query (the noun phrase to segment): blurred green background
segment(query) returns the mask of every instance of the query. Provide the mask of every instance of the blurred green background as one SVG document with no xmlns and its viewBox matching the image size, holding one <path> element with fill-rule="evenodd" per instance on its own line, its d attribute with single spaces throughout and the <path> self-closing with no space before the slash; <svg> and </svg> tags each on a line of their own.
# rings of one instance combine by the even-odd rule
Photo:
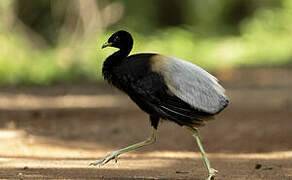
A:
<svg viewBox="0 0 292 180">
<path fill-rule="evenodd" d="M 211 71 L 234 68 L 247 67 L 289 67 L 292 63 L 292 0 L 223 0 L 219 1 L 211 0 L 149 0 L 145 1 L 121 0 L 1 0 L 0 5 L 0 86 L 15 85 L 48 85 L 58 83 L 93 82 L 101 80 L 101 66 L 106 57 L 116 50 L 114 49 L 101 50 L 101 45 L 114 31 L 122 29 L 130 31 L 134 37 L 134 52 L 155 52 L 173 56 L 190 61 Z"/>
</svg>

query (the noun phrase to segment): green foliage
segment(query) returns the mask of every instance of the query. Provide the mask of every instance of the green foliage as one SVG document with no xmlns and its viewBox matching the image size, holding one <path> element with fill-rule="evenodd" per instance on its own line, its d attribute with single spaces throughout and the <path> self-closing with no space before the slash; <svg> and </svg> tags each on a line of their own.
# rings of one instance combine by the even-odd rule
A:
<svg viewBox="0 0 292 180">
<path fill-rule="evenodd" d="M 292 28 L 290 21 L 292 18 L 292 2 L 289 0 L 283 0 L 282 8 L 278 7 L 270 8 L 262 8 L 256 11 L 252 17 L 246 18 L 239 24 L 239 34 L 236 35 L 232 33 L 218 36 L 208 36 L 201 31 L 204 29 L 218 27 L 218 24 L 212 24 L 212 17 L 204 19 L 202 15 L 208 11 L 203 11 L 203 14 L 195 16 L 198 21 L 201 17 L 199 29 L 196 25 L 186 28 L 181 26 L 158 29 L 146 34 L 130 27 L 127 30 L 131 31 L 135 40 L 133 53 L 146 52 L 154 52 L 173 56 L 190 61 L 209 70 L 215 70 L 220 68 L 249 66 L 247 67 L 268 66 L 285 66 L 292 63 L 292 40 L 291 36 Z M 5 29 L 4 24 L 0 23 L 0 85 L 49 85 L 53 83 L 70 83 L 84 81 L 94 82 L 101 79 L 101 70 L 102 64 L 106 57 L 116 50 L 109 48 L 101 51 L 101 46 L 114 31 L 107 31 L 86 39 L 61 37 L 55 47 L 36 48 L 22 32 L 16 31 L 15 32 Z M 0 2 L 0 13 L 9 4 Z M 215 10 L 219 15 L 224 9 L 225 5 L 222 3 L 222 10 Z M 130 18 L 123 21 L 128 22 L 135 21 Z M 220 17 L 213 17 L 220 22 Z M 196 3 L 203 3 L 203 1 L 199 1 Z M 150 25 L 147 29 L 151 29 Z"/>
</svg>

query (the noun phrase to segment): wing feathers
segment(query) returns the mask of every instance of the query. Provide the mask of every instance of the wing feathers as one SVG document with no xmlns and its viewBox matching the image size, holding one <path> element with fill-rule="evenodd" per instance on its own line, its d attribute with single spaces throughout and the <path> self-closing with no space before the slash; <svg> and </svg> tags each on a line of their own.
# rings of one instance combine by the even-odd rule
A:
<svg viewBox="0 0 292 180">
<path fill-rule="evenodd" d="M 169 57 L 161 55 L 156 55 L 151 58 L 151 67 L 153 71 L 159 73 L 163 76 L 167 86 L 172 93 L 193 107 L 201 111 L 213 114 L 215 114 L 219 112 L 226 107 L 228 103 L 228 99 L 224 93 L 224 89 L 218 82 L 216 78 L 201 68 L 195 65 L 190 63 L 173 57 Z"/>
</svg>

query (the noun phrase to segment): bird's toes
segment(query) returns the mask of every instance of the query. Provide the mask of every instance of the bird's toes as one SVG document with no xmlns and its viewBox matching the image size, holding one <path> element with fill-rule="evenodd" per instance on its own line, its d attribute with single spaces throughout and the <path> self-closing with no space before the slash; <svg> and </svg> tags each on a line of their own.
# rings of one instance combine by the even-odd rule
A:
<svg viewBox="0 0 292 180">
<path fill-rule="evenodd" d="M 215 179 L 215 175 L 209 175 L 207 179 L 205 180 L 214 180 Z"/>
<path fill-rule="evenodd" d="M 101 159 L 103 160 L 98 160 L 93 162 L 88 165 L 90 166 L 98 166 L 96 165 L 102 166 L 106 163 L 106 159 Z"/>
<path fill-rule="evenodd" d="M 99 163 L 97 162 L 93 162 L 88 165 L 90 166 L 95 166 Z"/>
<path fill-rule="evenodd" d="M 108 155 L 101 160 L 95 161 L 89 164 L 91 166 L 98 166 L 96 165 L 102 166 L 109 162 L 110 160 L 114 159 L 117 164 L 118 159 L 118 155 L 114 153 L 112 153 Z"/>
<path fill-rule="evenodd" d="M 214 180 L 216 175 L 218 172 L 218 170 L 211 168 L 207 179 L 205 180 Z"/>
<path fill-rule="evenodd" d="M 211 167 L 210 172 L 209 174 L 214 175 L 218 173 L 218 170 L 212 168 Z"/>
<path fill-rule="evenodd" d="M 118 161 L 118 155 L 116 155 L 114 156 L 115 162 L 116 164 Z"/>
<path fill-rule="evenodd" d="M 96 166 L 101 164 L 101 161 L 95 161 L 91 163 L 90 162 L 89 166 Z"/>
</svg>

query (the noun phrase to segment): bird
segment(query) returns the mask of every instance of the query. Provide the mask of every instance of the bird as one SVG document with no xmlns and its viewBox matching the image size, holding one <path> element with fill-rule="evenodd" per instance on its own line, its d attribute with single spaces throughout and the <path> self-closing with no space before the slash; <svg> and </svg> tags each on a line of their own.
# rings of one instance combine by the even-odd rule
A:
<svg viewBox="0 0 292 180">
<path fill-rule="evenodd" d="M 208 120 L 212 119 L 225 108 L 230 103 L 224 89 L 219 83 L 216 77 L 215 77 L 200 67 L 187 61 L 178 58 L 155 53 L 142 53 L 129 55 L 133 47 L 133 38 L 131 34 L 124 30 L 119 30 L 110 36 L 107 42 L 102 45 L 102 49 L 108 47 L 113 47 L 119 49 L 104 60 L 102 71 L 102 75 L 107 82 L 127 94 L 137 105 L 142 110 L 148 114 L 152 131 L 149 138 L 141 142 L 110 153 L 100 160 L 94 161 L 89 165 L 104 165 L 113 159 L 117 162 L 118 155 L 152 144 L 156 141 L 156 133 L 160 120 L 169 120 L 189 130 L 196 141 L 202 156 L 208 172 L 207 180 L 213 180 L 218 171 L 212 168 L 202 145 L 198 131 L 201 126 L 205 125 Z"/>
</svg>

